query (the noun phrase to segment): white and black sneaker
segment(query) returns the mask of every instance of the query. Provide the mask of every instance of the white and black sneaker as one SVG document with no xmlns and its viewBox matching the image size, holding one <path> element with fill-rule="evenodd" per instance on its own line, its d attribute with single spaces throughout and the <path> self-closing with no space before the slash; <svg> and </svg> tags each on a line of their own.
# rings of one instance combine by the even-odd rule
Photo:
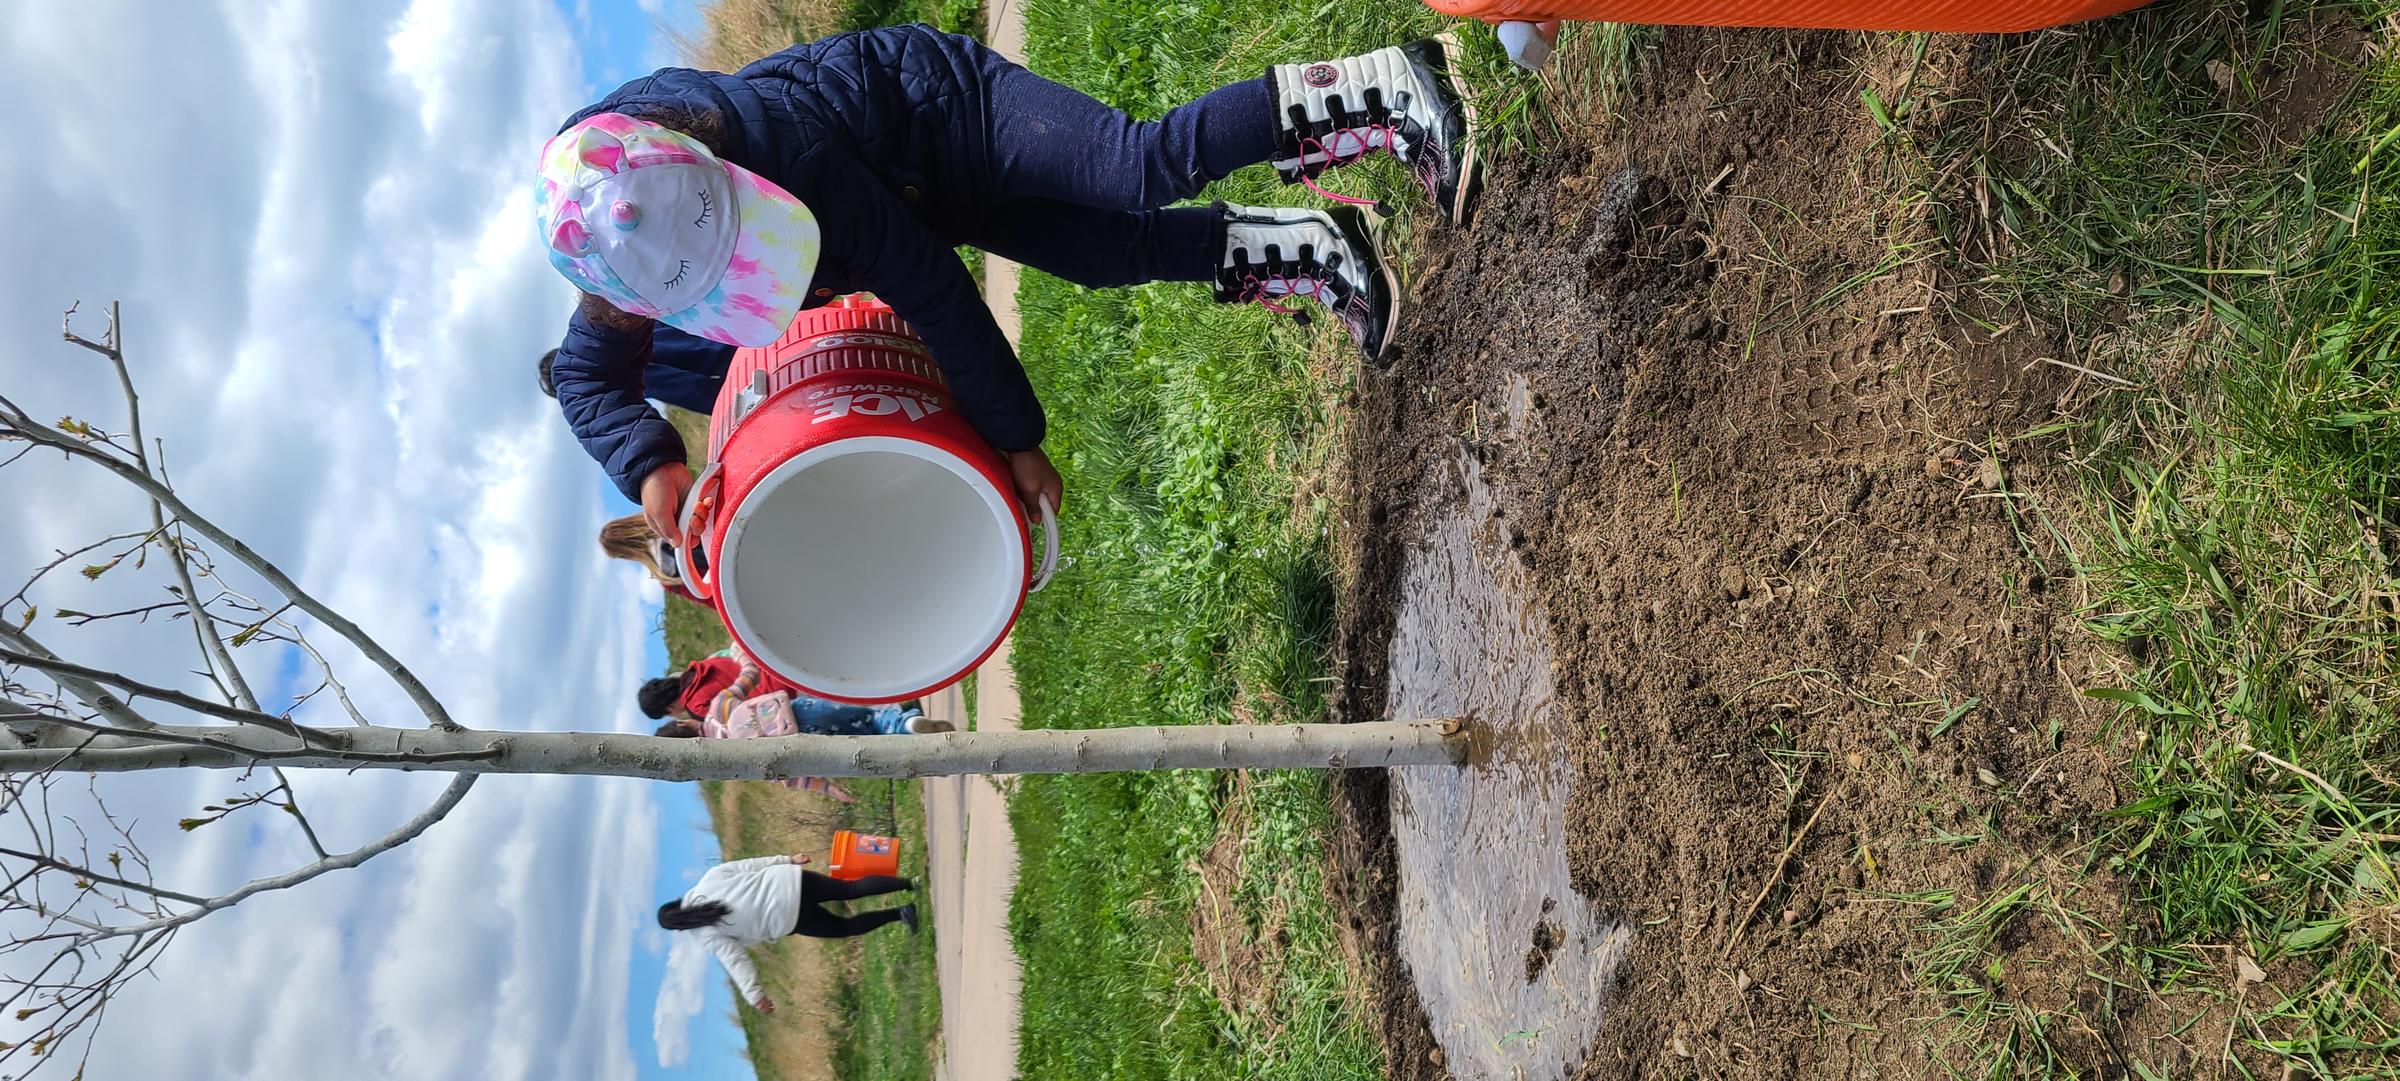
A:
<svg viewBox="0 0 2400 1081">
<path fill-rule="evenodd" d="M 927 718 L 920 714 L 908 717 L 906 721 L 906 729 L 909 734 L 917 735 L 945 733 L 955 731 L 954 726 L 951 722 Z"/>
<path fill-rule="evenodd" d="M 1295 208 L 1258 208 L 1219 204 L 1223 232 L 1215 299 L 1231 303 L 1256 303 L 1307 322 L 1305 311 L 1284 305 L 1289 297 L 1314 300 L 1343 323 L 1368 361 L 1380 360 L 1400 312 L 1397 284 L 1377 249 L 1362 212 L 1345 205 L 1323 211 Z"/>
<path fill-rule="evenodd" d="M 1268 74 L 1277 99 L 1279 149 L 1272 163 L 1286 183 L 1298 183 L 1341 203 L 1364 205 L 1374 202 L 1325 191 L 1311 179 L 1324 171 L 1384 150 L 1406 163 L 1452 224 L 1464 224 L 1481 186 L 1481 165 L 1474 147 L 1476 119 L 1470 99 L 1457 75 L 1460 53 L 1456 37 L 1447 34 L 1340 60 L 1275 66 Z"/>
</svg>

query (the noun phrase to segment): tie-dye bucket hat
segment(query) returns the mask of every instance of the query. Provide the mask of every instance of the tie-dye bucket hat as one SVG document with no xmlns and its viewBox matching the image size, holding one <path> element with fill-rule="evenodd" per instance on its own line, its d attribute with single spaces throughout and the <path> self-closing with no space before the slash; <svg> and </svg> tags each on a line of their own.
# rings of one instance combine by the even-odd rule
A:
<svg viewBox="0 0 2400 1081">
<path fill-rule="evenodd" d="M 717 158 L 697 140 L 661 126 L 618 113 L 592 115 L 554 137 L 543 147 L 538 192 L 540 227 L 552 264 L 575 285 L 632 314 L 647 316 L 712 341 L 746 347 L 767 346 L 779 338 L 802 306 L 819 256 L 820 230 L 812 213 L 799 200 L 763 177 Z"/>
</svg>

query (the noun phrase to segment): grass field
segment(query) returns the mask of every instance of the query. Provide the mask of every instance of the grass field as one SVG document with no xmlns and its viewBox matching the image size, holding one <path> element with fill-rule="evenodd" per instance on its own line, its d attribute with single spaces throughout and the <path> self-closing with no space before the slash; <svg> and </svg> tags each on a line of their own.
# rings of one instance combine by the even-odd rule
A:
<svg viewBox="0 0 2400 1081">
<path fill-rule="evenodd" d="M 2236 6 L 2188 3 L 2142 12 L 2107 52 L 2036 38 L 1999 57 L 1988 95 L 2049 104 L 1974 145 L 1930 147 L 1928 190 L 1969 181 L 1991 193 L 1998 252 L 1969 290 L 2003 319 L 2043 319 L 2090 348 L 2080 360 L 2124 384 L 2061 426 L 2089 500 L 2065 528 L 2086 583 L 2090 629 L 2122 650 L 2123 684 L 2090 691 L 2120 702 L 2139 749 L 2130 765 L 2138 787 L 2089 856 L 2133 877 L 2142 917 L 2179 946 L 2133 958 L 2159 988 L 2195 981 L 2237 953 L 2237 1008 L 2247 1013 L 2245 1039 L 2305 1077 L 2400 1075 L 2400 904 L 2390 847 L 2400 836 L 2400 689 L 2393 685 L 2400 534 L 2400 293 L 2381 279 L 2399 239 L 2400 68 L 2387 56 L 2361 62 L 2360 42 L 2390 29 L 2388 5 L 2269 6 L 2263 19 Z M 1976 1016 L 1990 1031 L 1970 1056 L 1997 1074 L 2048 1065 L 2038 1017 Z M 1952 242 L 1981 246 L 1961 220 Z"/>
</svg>

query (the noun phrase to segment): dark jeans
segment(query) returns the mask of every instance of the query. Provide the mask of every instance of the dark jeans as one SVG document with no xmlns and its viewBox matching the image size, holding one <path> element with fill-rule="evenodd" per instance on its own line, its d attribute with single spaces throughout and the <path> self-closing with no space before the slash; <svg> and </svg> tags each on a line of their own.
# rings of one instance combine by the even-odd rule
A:
<svg viewBox="0 0 2400 1081">
<path fill-rule="evenodd" d="M 886 908 L 849 916 L 836 915 L 822 908 L 822 903 L 854 900 L 908 890 L 914 886 L 907 878 L 889 876 L 870 876 L 855 880 L 844 880 L 811 871 L 803 871 L 803 904 L 792 934 L 821 938 L 845 938 L 863 934 L 902 918 L 899 908 Z"/>
<path fill-rule="evenodd" d="M 1087 95 L 1036 75 L 985 49 L 980 70 L 989 112 L 989 180 L 995 206 L 966 240 L 975 247 L 1088 287 L 1100 288 L 1163 280 L 1211 280 L 1221 254 L 1214 250 L 1218 215 L 1203 207 L 1164 208 L 1239 168 L 1268 160 L 1277 149 L 1273 91 L 1264 77 L 1226 86 L 1169 111 L 1160 121 L 1139 121 Z"/>
</svg>

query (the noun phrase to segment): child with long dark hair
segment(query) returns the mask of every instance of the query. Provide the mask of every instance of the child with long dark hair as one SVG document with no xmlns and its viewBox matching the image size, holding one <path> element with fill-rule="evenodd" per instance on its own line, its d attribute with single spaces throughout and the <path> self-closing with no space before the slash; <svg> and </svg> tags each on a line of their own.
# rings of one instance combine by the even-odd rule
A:
<svg viewBox="0 0 2400 1081">
<path fill-rule="evenodd" d="M 746 950 L 788 935 L 828 938 L 855 937 L 897 921 L 916 931 L 919 922 L 913 903 L 844 916 L 823 909 L 825 902 L 849 901 L 915 889 L 913 881 L 898 876 L 869 876 L 849 881 L 802 869 L 810 857 L 794 854 L 731 861 L 712 867 L 682 897 L 666 902 L 657 911 L 657 924 L 667 930 L 697 934 L 726 970 L 746 1000 L 766 1014 L 776 1007 L 765 992 Z"/>
</svg>

